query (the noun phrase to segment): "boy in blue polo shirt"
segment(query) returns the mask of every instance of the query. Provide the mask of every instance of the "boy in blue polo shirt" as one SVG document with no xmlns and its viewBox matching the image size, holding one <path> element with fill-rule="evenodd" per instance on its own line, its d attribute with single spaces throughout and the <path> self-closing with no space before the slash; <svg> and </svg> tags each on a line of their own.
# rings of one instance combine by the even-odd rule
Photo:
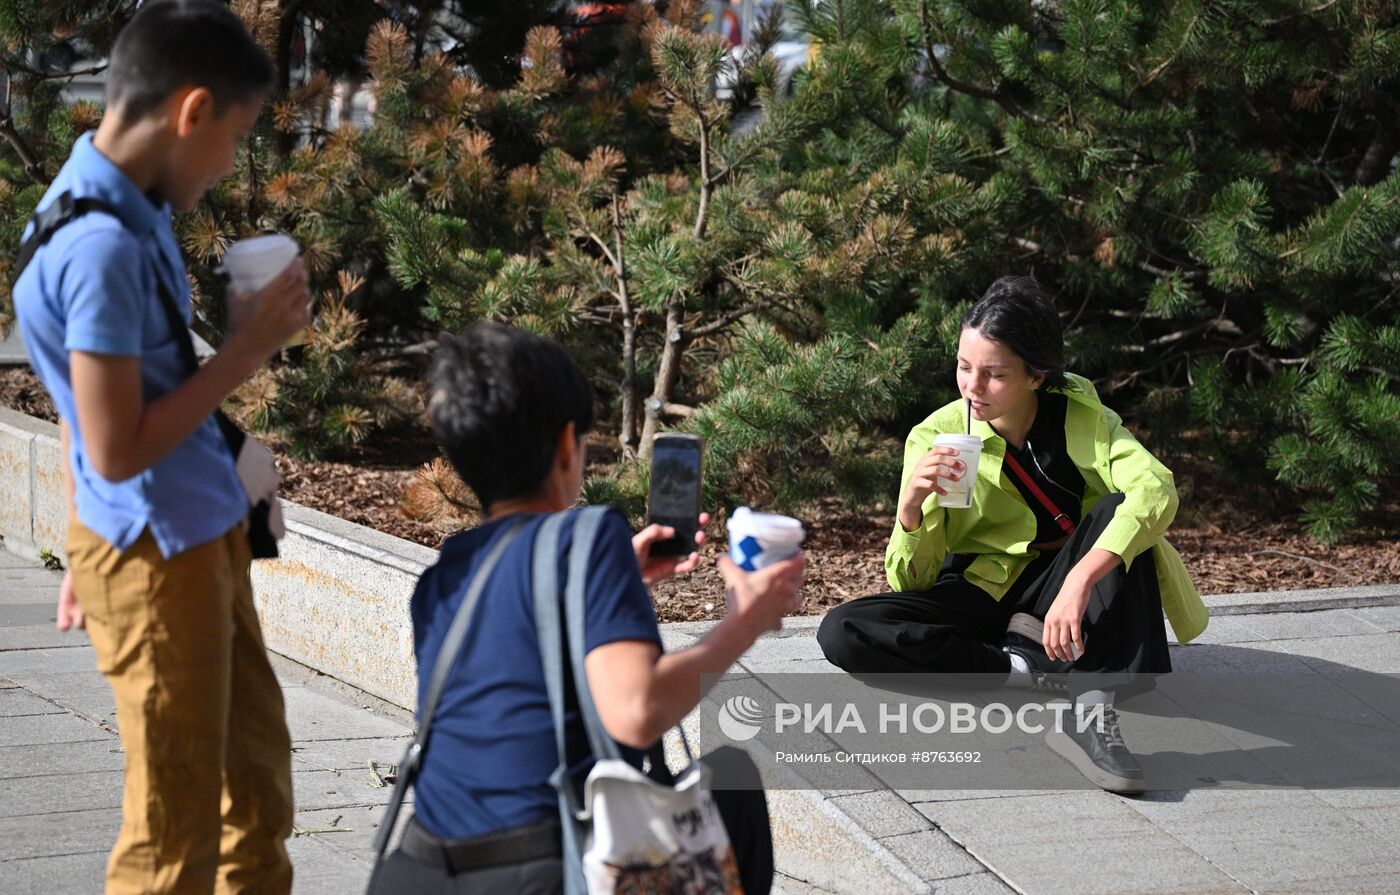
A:
<svg viewBox="0 0 1400 895">
<path fill-rule="evenodd" d="M 189 320 L 189 288 L 170 213 L 191 210 L 210 186 L 233 170 L 235 150 L 254 124 L 274 69 L 230 9 L 212 0 L 161 0 L 146 3 L 115 41 L 107 74 L 105 114 L 96 133 L 81 137 L 38 208 L 47 209 L 64 193 L 105 205 L 72 221 L 39 248 L 13 289 L 17 315 L 32 362 L 59 410 L 68 469 L 70 569 L 59 594 L 59 627 L 87 627 L 100 668 L 113 688 L 126 758 L 122 827 L 108 863 L 106 892 L 289 892 L 292 872 L 283 843 L 291 828 L 290 745 L 280 690 L 265 653 L 251 591 L 245 520 L 250 504 L 212 414 L 224 398 L 308 321 L 309 300 L 303 268 L 297 261 L 268 287 L 237 302 L 224 347 L 190 376 L 160 299 L 162 288 Z"/>
</svg>

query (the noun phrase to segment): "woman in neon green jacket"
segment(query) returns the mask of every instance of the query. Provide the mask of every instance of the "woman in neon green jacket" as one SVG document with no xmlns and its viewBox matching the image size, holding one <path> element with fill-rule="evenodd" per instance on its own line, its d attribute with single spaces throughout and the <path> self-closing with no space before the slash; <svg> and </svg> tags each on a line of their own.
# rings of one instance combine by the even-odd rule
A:
<svg viewBox="0 0 1400 895">
<path fill-rule="evenodd" d="M 853 673 L 920 672 L 1009 674 L 1011 683 L 1066 688 L 1083 707 L 1102 707 L 1104 725 L 1049 735 L 1049 743 L 1099 786 L 1119 792 L 1142 791 L 1144 775 L 1123 741 L 1112 705 L 1114 693 L 1171 669 L 1162 614 L 1168 618 L 1180 643 L 1202 633 L 1209 616 L 1177 552 L 1162 538 L 1177 509 L 1172 474 L 1126 430 L 1117 414 L 1102 405 L 1090 381 L 1065 371 L 1061 324 L 1047 296 L 1030 277 L 1004 277 L 993 284 L 964 318 L 958 353 L 957 382 L 962 398 L 936 411 L 912 430 L 907 440 L 898 514 L 885 559 L 891 593 L 851 601 L 828 613 L 818 639 L 829 661 Z M 969 509 L 939 505 L 952 482 L 960 482 L 967 466 L 955 448 L 933 443 L 940 434 L 972 434 L 982 442 Z"/>
</svg>

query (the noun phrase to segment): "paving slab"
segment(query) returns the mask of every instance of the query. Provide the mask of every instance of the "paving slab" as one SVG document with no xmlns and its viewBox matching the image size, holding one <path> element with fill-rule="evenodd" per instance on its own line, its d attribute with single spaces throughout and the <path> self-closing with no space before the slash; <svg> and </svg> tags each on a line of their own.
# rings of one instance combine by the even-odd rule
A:
<svg viewBox="0 0 1400 895">
<path fill-rule="evenodd" d="M 348 895 L 362 891 L 367 881 L 370 869 L 368 862 L 356 855 L 337 848 L 321 837 L 313 836 L 297 836 L 288 841 L 287 850 L 294 869 L 292 895 L 327 895 L 333 893 Z"/>
<path fill-rule="evenodd" d="M 888 790 L 873 778 L 866 790 L 770 793 L 782 874 L 773 890 L 781 895 L 893 892 L 991 893 L 1400 891 L 1400 789 L 1267 790 L 1215 787 L 1127 800 L 1096 791 Z M 93 722 L 112 723 L 112 698 L 82 634 L 51 640 L 53 604 L 59 575 L 0 552 L 0 821 L 0 892 L 96 891 L 118 821 L 122 756 L 116 738 Z M 296 747 L 293 760 L 299 834 L 287 844 L 297 867 L 296 893 L 359 891 L 368 875 L 369 850 L 389 789 L 374 786 L 369 761 L 385 771 L 400 758 L 413 723 L 408 715 L 306 669 L 278 662 Z M 1400 586 L 1270 595 L 1236 595 L 1217 602 L 1216 615 L 1203 638 L 1171 652 L 1177 671 L 1290 672 L 1313 676 L 1298 693 L 1345 718 L 1371 712 L 1400 719 L 1384 688 L 1369 691 L 1356 672 L 1400 672 Z M 780 632 L 766 636 L 722 686 L 742 687 L 752 671 L 831 671 L 813 637 L 820 618 L 791 619 Z M 1221 735 L 1234 754 L 1287 771 L 1288 753 L 1270 754 L 1268 718 L 1243 715 Z M 667 625 L 662 634 L 670 650 L 682 648 L 702 636 L 714 623 Z M 1123 709 L 1128 738 L 1150 719 L 1131 703 Z M 46 743 L 83 730 L 84 741 Z M 75 857 L 54 857 L 67 847 Z"/>
<path fill-rule="evenodd" d="M 37 606 L 26 604 L 24 610 L 30 623 L 22 624 L 12 622 L 7 625 L 0 625 L 0 651 L 9 650 L 27 650 L 45 648 L 59 648 L 74 645 L 73 634 L 60 631 L 54 625 L 55 610 L 52 604 L 44 604 Z"/>
<path fill-rule="evenodd" d="M 1047 798 L 1024 797 L 920 804 L 919 809 L 979 861 L 1023 892 L 1074 895 L 1134 893 L 1206 893 L 1249 892 L 1246 887 L 1136 813 L 1118 798 L 1101 792 L 1083 792 Z"/>
<path fill-rule="evenodd" d="M 0 747 L 24 746 L 39 751 L 49 744 L 63 744 L 94 740 L 108 742 L 111 738 L 107 732 L 70 714 L 65 713 L 36 715 L 7 719 L 0 727 Z"/>
<path fill-rule="evenodd" d="M 1370 606 L 1400 606 L 1400 582 L 1386 584 L 1286 591 L 1209 595 L 1203 597 L 1213 618 L 1228 616 L 1279 612 L 1290 613 L 1304 613 L 1317 610 L 1352 609 Z"/>
<path fill-rule="evenodd" d="M 87 853 L 97 850 L 108 850 L 115 841 L 121 822 L 120 808 L 100 808 L 14 817 L 0 817 L 0 854 L 4 860 L 69 855 Z"/>
<path fill-rule="evenodd" d="M 295 803 L 299 811 L 315 811 L 333 809 L 359 808 L 382 805 L 386 798 L 385 786 L 382 782 L 376 785 L 369 769 L 365 768 L 362 773 L 358 770 L 338 771 L 312 770 L 294 770 L 293 778 Z M 382 768 L 381 773 L 388 773 L 388 768 Z"/>
<path fill-rule="evenodd" d="M 1270 648 L 1288 652 L 1321 673 L 1325 673 L 1330 665 L 1350 672 L 1363 671 L 1384 674 L 1400 674 L 1400 638 L 1392 632 L 1347 637 L 1315 638 L 1270 641 Z"/>
<path fill-rule="evenodd" d="M 319 740 L 350 740 L 392 737 L 404 733 L 404 724 L 375 715 L 370 711 L 347 705 L 326 695 L 300 687 L 290 687 L 283 690 L 290 730 L 294 741 L 301 743 Z"/>
<path fill-rule="evenodd" d="M 1356 614 L 1358 610 L 1329 610 L 1303 613 L 1268 614 L 1233 616 L 1220 619 L 1225 622 L 1238 622 L 1253 634 L 1252 641 L 1279 641 L 1289 639 L 1310 639 L 1322 637 L 1343 637 L 1355 635 L 1368 635 L 1382 633 L 1385 629 Z"/>
<path fill-rule="evenodd" d="M 368 771 L 368 764 L 373 760 L 381 770 L 400 761 L 411 739 L 409 732 L 405 729 L 403 736 L 341 741 L 332 740 L 293 742 L 293 770 L 313 770 Z"/>
<path fill-rule="evenodd" d="M 1400 631 L 1400 606 L 1386 606 L 1382 607 L 1372 607 L 1349 610 L 1351 614 L 1372 624 L 1385 631 Z"/>
<path fill-rule="evenodd" d="M 123 776 L 121 770 L 102 770 L 65 774 L 60 781 L 48 776 L 0 779 L 0 816 L 11 817 L 78 811 L 88 809 L 120 809 L 122 800 Z"/>
<path fill-rule="evenodd" d="M 64 709 L 48 701 L 27 692 L 0 692 L 0 717 L 11 718 L 63 713 Z"/>
<path fill-rule="evenodd" d="M 9 679 L 28 692 L 89 720 L 114 727 L 116 717 L 115 700 L 110 687 L 104 677 L 94 668 L 83 671 L 48 673 L 21 673 Z"/>
<path fill-rule="evenodd" d="M 91 648 L 84 638 L 83 642 L 69 646 L 29 649 L 11 649 L 0 652 L 0 676 L 12 677 L 25 674 L 85 671 L 96 670 L 96 661 Z"/>
<path fill-rule="evenodd" d="M 0 860 L 0 890 L 8 895 L 52 895 L 56 893 L 98 893 L 103 890 L 107 860 L 107 848 L 74 854 L 10 860 Z"/>
<path fill-rule="evenodd" d="M 831 798 L 831 804 L 841 810 L 869 834 L 877 839 L 928 830 L 932 829 L 932 824 L 894 791 L 878 791 L 869 793 Z"/>
<path fill-rule="evenodd" d="M 294 833 L 299 830 L 301 836 L 313 836 L 324 840 L 337 850 L 368 860 L 383 812 L 382 805 L 338 808 L 298 810 L 294 818 Z"/>
<path fill-rule="evenodd" d="M 1007 895 L 1016 891 L 993 872 L 983 871 L 949 879 L 942 879 L 935 881 L 932 890 L 937 895 Z"/>
<path fill-rule="evenodd" d="M 1205 631 L 1191 641 L 1191 645 L 1235 643 L 1261 639 L 1258 634 L 1249 625 L 1243 616 L 1226 616 L 1224 617 L 1212 617 Z M 1169 644 L 1179 644 L 1169 624 L 1167 628 Z"/>
<path fill-rule="evenodd" d="M 41 748 L 25 745 L 0 747 L 0 779 L 49 776 L 58 777 L 92 771 L 121 770 L 125 758 L 115 736 L 103 740 L 50 744 Z M 61 786 L 61 780 L 55 780 L 54 785 Z"/>
<path fill-rule="evenodd" d="M 878 842 L 907 864 L 925 882 L 935 882 L 986 874 L 985 867 L 940 830 L 923 829 L 916 832 L 898 834 L 879 838 Z"/>
<path fill-rule="evenodd" d="M 1245 881 L 1256 891 L 1400 892 L 1400 857 L 1395 840 L 1386 840 L 1312 793 L 1286 790 L 1256 791 L 1203 789 L 1180 793 L 1152 793 L 1143 799 L 1119 801 L 1235 879 Z"/>
<path fill-rule="evenodd" d="M 1316 797 L 1373 833 L 1400 849 L 1400 789 L 1320 789 L 1312 792 Z"/>
</svg>

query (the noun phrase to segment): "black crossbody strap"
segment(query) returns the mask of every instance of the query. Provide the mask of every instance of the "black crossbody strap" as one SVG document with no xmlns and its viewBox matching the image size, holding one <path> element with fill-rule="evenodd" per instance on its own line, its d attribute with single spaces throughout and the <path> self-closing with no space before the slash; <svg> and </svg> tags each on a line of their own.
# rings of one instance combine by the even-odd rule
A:
<svg viewBox="0 0 1400 895">
<path fill-rule="evenodd" d="M 419 710 L 419 721 L 414 741 L 408 748 L 397 769 L 397 780 L 375 840 L 376 874 L 392 833 L 408 787 L 416 778 L 429 741 L 435 712 L 450 675 L 460 656 L 476 607 L 489 580 L 505 551 L 518 535 L 526 519 L 522 518 L 512 523 L 491 548 L 471 582 L 439 649 L 424 698 Z"/>
<path fill-rule="evenodd" d="M 194 375 L 199 370 L 199 363 L 187 322 L 180 312 L 173 296 L 159 272 L 153 270 L 156 282 L 158 296 L 188 376 Z M 231 454 L 237 460 L 247 436 L 221 409 L 216 409 L 213 415 Z"/>
<path fill-rule="evenodd" d="M 47 243 L 57 231 L 70 222 L 91 212 L 105 213 L 115 218 L 125 226 L 124 222 L 115 206 L 100 199 L 85 197 L 75 199 L 71 192 L 65 191 L 46 207 L 35 212 L 31 218 L 34 228 L 29 237 L 22 242 L 19 250 L 14 277 L 16 282 L 32 260 L 38 249 Z"/>
</svg>

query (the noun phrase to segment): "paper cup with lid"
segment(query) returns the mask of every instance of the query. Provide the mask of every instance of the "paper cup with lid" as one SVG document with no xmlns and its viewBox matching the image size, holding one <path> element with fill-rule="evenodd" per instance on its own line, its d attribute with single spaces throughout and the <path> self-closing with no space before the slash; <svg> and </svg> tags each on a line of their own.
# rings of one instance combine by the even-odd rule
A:
<svg viewBox="0 0 1400 895">
<path fill-rule="evenodd" d="M 753 572 L 793 556 L 797 551 L 805 538 L 805 528 L 799 520 L 784 515 L 756 512 L 747 507 L 738 507 L 728 520 L 729 556 L 743 570 Z"/>
<path fill-rule="evenodd" d="M 300 247 L 294 239 L 284 233 L 275 233 L 248 238 L 236 242 L 227 249 L 219 269 L 227 274 L 233 287 L 243 296 L 261 289 L 287 269 L 300 253 Z M 301 344 L 306 336 L 304 330 L 288 342 L 288 346 Z"/>
<path fill-rule="evenodd" d="M 956 481 L 943 478 L 939 479 L 940 485 L 947 490 L 947 494 L 938 496 L 937 505 L 946 508 L 970 508 L 983 443 L 979 435 L 953 434 L 939 434 L 934 441 L 934 445 L 950 447 L 958 451 L 956 459 L 965 465 L 965 469 L 960 479 Z"/>
</svg>

